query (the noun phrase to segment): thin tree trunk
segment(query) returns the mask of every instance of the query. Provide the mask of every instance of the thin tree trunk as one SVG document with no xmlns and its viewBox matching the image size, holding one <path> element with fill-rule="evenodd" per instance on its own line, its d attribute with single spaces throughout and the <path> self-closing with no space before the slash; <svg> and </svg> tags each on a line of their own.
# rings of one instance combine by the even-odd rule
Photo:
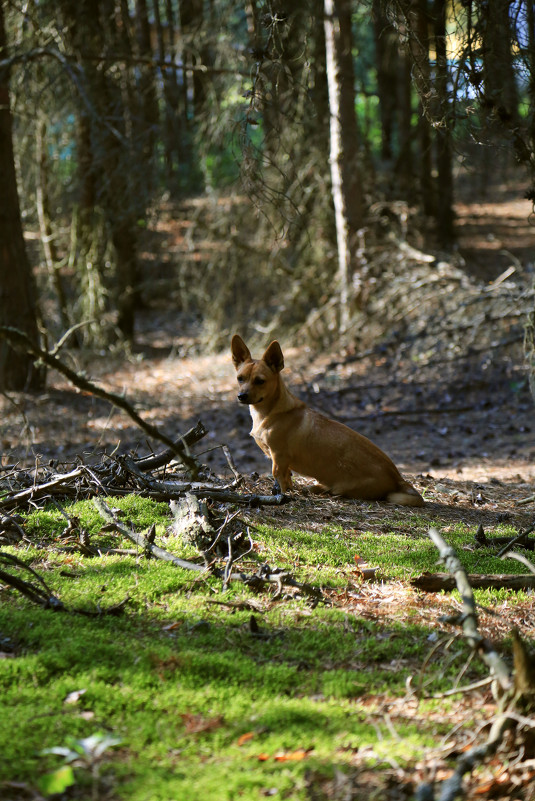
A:
<svg viewBox="0 0 535 801">
<path fill-rule="evenodd" d="M 434 8 L 436 66 L 435 86 L 437 95 L 437 106 L 435 135 L 436 139 L 438 184 L 436 214 L 438 240 L 442 247 L 449 248 L 452 244 L 454 237 L 453 184 L 451 135 L 452 116 L 450 100 L 448 93 L 449 74 L 446 47 L 446 0 L 435 0 Z"/>
<path fill-rule="evenodd" d="M 393 140 L 396 114 L 399 95 L 397 89 L 399 76 L 398 37 L 392 25 L 387 18 L 383 9 L 383 0 L 374 0 L 372 9 L 374 28 L 375 54 L 375 61 L 377 72 L 377 87 L 381 125 L 381 158 L 388 162 L 393 156 Z"/>
<path fill-rule="evenodd" d="M 509 16 L 511 5 L 510 0 L 492 0 L 484 6 L 485 22 L 483 33 L 483 44 L 482 48 L 484 71 L 485 101 L 489 108 L 493 111 L 500 123 L 504 124 L 508 127 L 515 125 L 518 119 L 518 93 L 515 78 L 511 45 L 511 25 Z"/>
<path fill-rule="evenodd" d="M 332 190 L 336 225 L 340 295 L 340 328 L 342 332 L 347 330 L 350 320 L 350 303 L 355 265 L 353 257 L 358 230 L 362 227 L 363 201 L 358 156 L 358 132 L 355 108 L 354 81 L 353 75 L 350 6 L 348 0 L 325 0 L 325 33 L 326 63 L 330 113 L 330 159 Z"/>
<path fill-rule="evenodd" d="M 15 327 L 27 334 L 34 343 L 39 344 L 34 282 L 25 247 L 21 219 L 14 159 L 9 87 L 9 73 L 7 69 L 0 69 L 0 174 L 2 178 L 2 190 L 0 194 L 0 324 Z M 0 390 L 36 390 L 44 385 L 44 371 L 35 367 L 34 359 L 27 354 L 17 352 L 8 346 L 4 339 L 0 343 Z M 0 2 L 0 60 L 7 58 L 7 42 L 4 18 L 4 4 Z"/>
<path fill-rule="evenodd" d="M 159 114 L 156 90 L 154 79 L 154 68 L 150 66 L 141 67 L 139 69 L 138 86 L 143 112 L 144 131 L 136 130 L 136 138 L 141 136 L 144 163 L 148 166 L 149 183 L 154 184 L 154 178 L 150 177 L 157 131 L 159 124 Z M 147 5 L 146 0 L 136 0 L 136 29 L 137 49 L 140 57 L 152 58 L 151 36 Z"/>
<path fill-rule="evenodd" d="M 38 165 L 36 187 L 36 205 L 39 223 L 40 233 L 47 270 L 51 283 L 56 295 L 60 320 L 62 328 L 66 330 L 73 325 L 69 315 L 67 302 L 59 267 L 59 261 L 55 243 L 51 220 L 48 187 L 48 178 L 49 168 L 46 147 L 47 124 L 43 113 L 38 113 L 36 128 L 36 148 Z M 76 331 L 73 336 L 76 343 Z"/>
<path fill-rule="evenodd" d="M 431 129 L 429 119 L 428 99 L 431 94 L 431 82 L 429 58 L 429 24 L 427 0 L 409 0 L 404 5 L 409 31 L 409 45 L 413 66 L 413 78 L 418 92 L 420 104 L 420 111 L 418 123 L 418 130 L 420 169 L 420 187 L 423 212 L 431 217 L 434 213 L 434 203 L 432 177 L 432 144 Z"/>
</svg>

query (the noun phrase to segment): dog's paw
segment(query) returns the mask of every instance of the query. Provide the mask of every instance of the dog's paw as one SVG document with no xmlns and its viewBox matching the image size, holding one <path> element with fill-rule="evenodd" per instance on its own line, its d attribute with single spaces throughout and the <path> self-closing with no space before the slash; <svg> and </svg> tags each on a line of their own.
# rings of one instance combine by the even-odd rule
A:
<svg viewBox="0 0 535 801">
<path fill-rule="evenodd" d="M 273 484 L 272 491 L 271 490 L 272 495 L 279 495 L 283 494 L 279 483 L 277 479 L 275 479 Z"/>
</svg>

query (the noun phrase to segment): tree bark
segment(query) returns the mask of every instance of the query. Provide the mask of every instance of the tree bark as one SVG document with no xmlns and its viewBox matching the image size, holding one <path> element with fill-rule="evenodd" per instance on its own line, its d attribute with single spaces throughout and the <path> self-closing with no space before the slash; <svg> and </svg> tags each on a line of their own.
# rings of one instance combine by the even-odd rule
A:
<svg viewBox="0 0 535 801">
<path fill-rule="evenodd" d="M 349 0 L 325 0 L 325 31 L 326 63 L 330 113 L 330 165 L 337 240 L 340 294 L 340 331 L 347 331 L 350 319 L 350 298 L 357 267 L 354 257 L 358 230 L 362 227 L 363 209 L 363 199 L 358 154 L 359 139 L 356 114 L 352 50 L 351 11 Z"/>
<path fill-rule="evenodd" d="M 437 232 L 439 244 L 445 248 L 451 247 L 454 239 L 453 184 L 451 135 L 452 117 L 451 103 L 448 94 L 448 85 L 450 81 L 446 48 L 446 0 L 434 0 L 434 24 L 436 63 L 435 85 L 437 101 L 435 136 L 436 140 L 438 184 L 437 193 L 436 214 Z"/>
<path fill-rule="evenodd" d="M 499 121 L 509 127 L 515 125 L 518 120 L 518 92 L 515 79 L 511 42 L 511 23 L 509 15 L 511 6 L 510 0 L 492 0 L 486 5 L 482 5 L 484 20 L 482 47 L 484 75 L 484 101 Z"/>
<path fill-rule="evenodd" d="M 429 17 L 427 0 L 409 0 L 403 2 L 409 31 L 409 47 L 413 68 L 413 79 L 419 95 L 420 109 L 418 124 L 419 156 L 420 164 L 420 187 L 423 212 L 431 217 L 434 213 L 434 202 L 432 178 L 432 140 L 428 104 L 431 93 L 431 79 L 429 59 Z"/>
<path fill-rule="evenodd" d="M 385 14 L 383 0 L 373 0 L 372 10 L 373 14 L 375 53 L 375 61 L 377 72 L 377 87 L 381 125 L 381 156 L 383 160 L 390 161 L 393 156 L 393 142 L 399 94 L 397 90 L 399 74 L 398 43 L 397 33 Z"/>
<path fill-rule="evenodd" d="M 34 281 L 26 253 L 21 220 L 14 157 L 12 131 L 12 117 L 10 109 L 9 71 L 5 68 L 0 70 L 0 174 L 2 178 L 2 189 L 0 193 L 0 324 L 16 327 L 23 332 L 37 345 L 39 340 Z M 0 342 L 0 390 L 37 390 L 44 385 L 44 371 L 35 367 L 34 360 L 30 355 L 15 352 L 3 338 Z M 4 4 L 0 2 L 0 60 L 7 58 L 7 41 L 4 17 Z"/>
</svg>

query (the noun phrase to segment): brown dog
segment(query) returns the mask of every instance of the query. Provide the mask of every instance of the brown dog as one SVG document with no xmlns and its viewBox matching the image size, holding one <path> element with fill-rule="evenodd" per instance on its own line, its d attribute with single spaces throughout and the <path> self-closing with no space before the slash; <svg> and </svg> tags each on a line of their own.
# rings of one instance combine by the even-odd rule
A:
<svg viewBox="0 0 535 801">
<path fill-rule="evenodd" d="M 273 341 L 266 350 L 261 359 L 255 360 L 241 337 L 236 334 L 232 339 L 231 349 L 239 386 L 238 401 L 249 405 L 253 423 L 251 434 L 258 445 L 272 461 L 272 474 L 283 493 L 292 487 L 291 471 L 318 480 L 321 490 L 327 490 L 336 495 L 365 500 L 382 500 L 408 506 L 424 506 L 423 498 L 401 475 L 391 459 L 372 442 L 343 424 L 332 420 L 310 408 L 287 389 L 280 375 L 285 363 L 279 342 Z"/>
</svg>

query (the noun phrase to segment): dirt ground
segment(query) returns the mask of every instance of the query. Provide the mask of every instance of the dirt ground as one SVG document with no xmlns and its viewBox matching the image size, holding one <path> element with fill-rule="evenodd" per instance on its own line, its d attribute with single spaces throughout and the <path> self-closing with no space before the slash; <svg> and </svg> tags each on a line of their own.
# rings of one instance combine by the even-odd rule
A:
<svg viewBox="0 0 535 801">
<path fill-rule="evenodd" d="M 280 339 L 286 357 L 286 382 L 308 403 L 353 427 L 376 442 L 425 493 L 430 513 L 449 518 L 475 516 L 489 526 L 508 516 L 527 526 L 534 516 L 534 503 L 517 506 L 517 502 L 535 494 L 535 418 L 522 345 L 523 318 L 518 308 L 533 308 L 532 292 L 535 254 L 535 233 L 531 204 L 508 186 L 491 202 L 464 202 L 457 207 L 459 240 L 456 267 L 429 265 L 414 267 L 413 287 L 434 285 L 441 305 L 447 295 L 448 308 L 436 304 L 427 312 L 428 293 L 410 314 L 419 327 L 410 351 L 406 347 L 407 331 L 399 330 L 384 347 L 370 348 L 365 355 L 348 346 L 324 354 Z M 229 353 L 202 355 L 195 332 L 178 314 L 160 307 L 139 314 L 135 350 L 129 356 L 105 353 L 87 362 L 82 354 L 69 353 L 70 365 L 83 370 L 109 390 L 125 394 L 147 420 L 161 427 L 168 436 L 175 436 L 201 420 L 210 433 L 196 448 L 202 461 L 220 475 L 231 475 L 220 445 L 227 444 L 237 467 L 251 481 L 269 474 L 269 464 L 248 435 L 250 424 L 249 411 L 237 404 L 235 379 Z M 0 397 L 2 466 L 52 460 L 67 462 L 83 454 L 84 459 L 99 458 L 103 450 L 148 452 L 144 436 L 123 412 L 70 386 L 60 375 L 49 372 L 47 391 L 39 395 L 13 395 Z M 461 324 L 470 308 L 484 300 L 484 310 L 464 334 Z M 458 328 L 455 344 L 445 351 L 436 342 Z M 437 330 L 432 346 L 422 336 L 429 313 L 427 328 Z M 340 510 L 354 508 L 351 501 Z"/>
</svg>

